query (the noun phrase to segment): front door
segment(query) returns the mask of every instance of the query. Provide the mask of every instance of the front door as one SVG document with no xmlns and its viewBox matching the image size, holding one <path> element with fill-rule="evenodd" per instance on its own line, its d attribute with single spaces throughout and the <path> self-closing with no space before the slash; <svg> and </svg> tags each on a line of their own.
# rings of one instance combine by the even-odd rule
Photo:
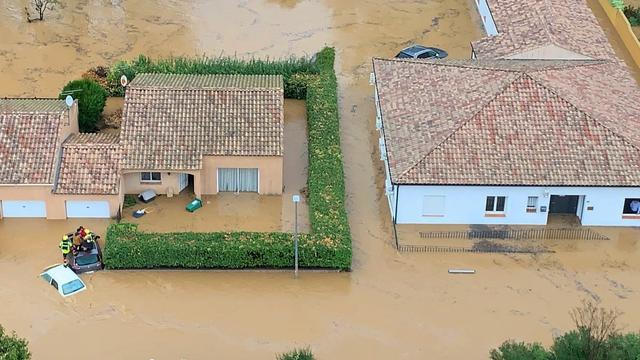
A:
<svg viewBox="0 0 640 360">
<path fill-rule="evenodd" d="M 579 200 L 579 196 L 575 195 L 559 196 L 561 195 L 551 195 L 549 206 L 549 214 L 576 214 Z"/>
</svg>

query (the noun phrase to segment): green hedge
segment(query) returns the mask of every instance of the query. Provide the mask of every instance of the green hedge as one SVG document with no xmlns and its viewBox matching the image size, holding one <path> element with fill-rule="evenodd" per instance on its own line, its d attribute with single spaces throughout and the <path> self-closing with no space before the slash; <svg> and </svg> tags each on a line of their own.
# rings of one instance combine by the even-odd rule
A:
<svg viewBox="0 0 640 360">
<path fill-rule="evenodd" d="M 344 203 L 345 192 L 339 130 L 339 118 L 337 100 L 337 85 L 334 67 L 335 52 L 333 48 L 326 48 L 318 53 L 314 62 L 303 60 L 288 60 L 280 63 L 270 62 L 270 66 L 264 73 L 273 74 L 272 69 L 281 69 L 289 78 L 288 87 L 296 80 L 294 95 L 303 88 L 306 95 L 307 115 L 309 139 L 308 143 L 309 151 L 308 181 L 311 234 L 300 234 L 300 266 L 311 268 L 328 268 L 346 270 L 351 268 L 352 250 L 350 231 Z M 229 232 L 197 233 L 154 233 L 140 232 L 134 224 L 111 224 L 106 235 L 104 258 L 105 265 L 111 269 L 150 268 L 280 268 L 291 267 L 293 263 L 293 237 L 291 233 Z M 231 73 L 252 73 L 255 69 L 256 59 L 245 63 L 249 70 L 243 71 L 239 61 L 232 62 Z M 208 63 L 208 60 L 199 59 L 195 61 L 172 59 L 166 61 L 147 62 L 154 64 L 191 64 Z M 174 66 L 168 66 L 160 69 L 174 70 Z"/>
<path fill-rule="evenodd" d="M 186 74 L 249 74 L 283 75 L 285 88 L 285 98 L 304 99 L 308 75 L 317 73 L 314 62 L 305 58 L 291 58 L 283 60 L 263 60 L 257 59 L 245 60 L 227 57 L 209 58 L 205 57 L 191 58 L 177 57 L 153 60 L 141 54 L 137 59 L 130 61 L 119 61 L 111 67 L 107 79 L 107 91 L 113 96 L 124 96 L 124 89 L 120 84 L 121 75 L 126 75 L 129 81 L 133 80 L 138 73 L 163 73 Z"/>
</svg>

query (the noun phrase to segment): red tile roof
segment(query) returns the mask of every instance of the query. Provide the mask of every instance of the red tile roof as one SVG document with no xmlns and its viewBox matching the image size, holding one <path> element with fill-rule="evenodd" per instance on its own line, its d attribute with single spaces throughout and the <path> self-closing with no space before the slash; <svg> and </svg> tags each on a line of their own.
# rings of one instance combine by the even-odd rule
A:
<svg viewBox="0 0 640 360">
<path fill-rule="evenodd" d="M 640 186 L 640 102 L 640 91 L 628 72 L 616 62 L 598 61 L 527 61 L 515 60 L 471 61 L 422 61 L 373 59 L 392 181 L 403 184 L 534 185 Z"/>
<path fill-rule="evenodd" d="M 483 59 L 494 59 L 507 58 L 543 47 L 553 45 L 590 59 L 615 59 L 615 54 L 607 39 L 606 35 L 600 26 L 585 0 L 565 0 L 561 1 L 547 0 L 487 0 L 499 34 L 495 36 L 488 36 L 471 44 L 478 58 Z"/>
<path fill-rule="evenodd" d="M 283 156 L 283 81 L 281 76 L 263 75 L 207 75 L 141 74 L 136 77 L 127 88 L 123 112 L 122 139 L 124 169 L 166 169 L 178 170 L 201 169 L 203 155 L 262 156 Z"/>
<path fill-rule="evenodd" d="M 52 184 L 54 180 L 54 169 L 56 164 L 59 145 L 59 136 L 62 122 L 67 120 L 67 108 L 63 100 L 51 99 L 0 99 L 0 184 Z"/>
<path fill-rule="evenodd" d="M 61 162 L 58 179 L 53 193 L 62 194 L 118 194 L 120 186 L 120 176 L 119 164 L 121 153 L 117 135 L 109 134 L 77 134 L 70 137 L 63 145 Z"/>
</svg>

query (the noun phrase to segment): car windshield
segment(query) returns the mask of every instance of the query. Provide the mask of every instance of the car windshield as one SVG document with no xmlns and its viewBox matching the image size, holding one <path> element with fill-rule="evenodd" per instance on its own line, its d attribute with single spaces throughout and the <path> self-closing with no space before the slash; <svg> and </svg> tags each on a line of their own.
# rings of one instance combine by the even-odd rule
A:
<svg viewBox="0 0 640 360">
<path fill-rule="evenodd" d="M 78 291 L 84 288 L 85 287 L 83 283 L 78 279 L 76 279 L 63 285 L 62 286 L 62 291 L 64 295 L 68 295 Z"/>
<path fill-rule="evenodd" d="M 89 254 L 84 256 L 76 257 L 75 261 L 77 265 L 82 266 L 84 266 L 97 263 L 99 261 L 97 255 L 93 254 Z"/>
</svg>

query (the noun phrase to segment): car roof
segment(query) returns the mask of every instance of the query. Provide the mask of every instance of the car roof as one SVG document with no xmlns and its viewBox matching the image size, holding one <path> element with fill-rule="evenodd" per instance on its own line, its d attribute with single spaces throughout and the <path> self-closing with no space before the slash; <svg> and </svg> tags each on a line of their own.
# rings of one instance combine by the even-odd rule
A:
<svg viewBox="0 0 640 360">
<path fill-rule="evenodd" d="M 69 268 L 62 264 L 49 269 L 44 272 L 53 278 L 56 282 L 60 284 L 64 284 L 74 280 L 79 279 L 79 277 Z"/>
</svg>

